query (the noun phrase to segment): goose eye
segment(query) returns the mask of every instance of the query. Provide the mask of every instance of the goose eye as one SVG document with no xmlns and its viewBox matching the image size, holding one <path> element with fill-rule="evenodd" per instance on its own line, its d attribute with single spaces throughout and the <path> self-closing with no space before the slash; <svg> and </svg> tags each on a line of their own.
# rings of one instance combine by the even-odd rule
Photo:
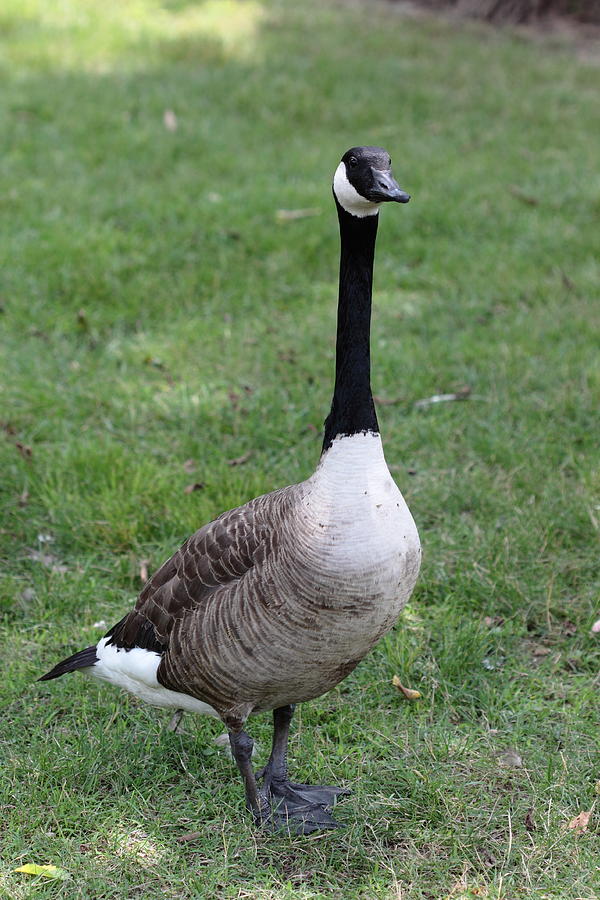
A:
<svg viewBox="0 0 600 900">
<path fill-rule="evenodd" d="M 358 161 L 356 157 L 352 156 L 351 156 L 349 160 L 349 165 L 353 168 L 357 166 L 358 165 Z"/>
</svg>

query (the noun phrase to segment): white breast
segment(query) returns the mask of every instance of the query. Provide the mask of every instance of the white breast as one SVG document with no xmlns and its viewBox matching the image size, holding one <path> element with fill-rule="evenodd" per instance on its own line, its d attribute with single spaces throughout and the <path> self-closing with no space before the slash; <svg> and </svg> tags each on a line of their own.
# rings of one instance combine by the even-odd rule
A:
<svg viewBox="0 0 600 900">
<path fill-rule="evenodd" d="M 311 479 L 310 510 L 316 521 L 316 529 L 322 533 L 321 552 L 325 551 L 327 567 L 333 566 L 353 585 L 357 578 L 367 594 L 371 586 L 374 592 L 392 600 L 402 594 L 405 601 L 414 586 L 420 562 L 420 543 L 414 520 L 387 467 L 379 434 L 368 432 L 337 438 L 323 456 L 317 469 Z"/>
</svg>

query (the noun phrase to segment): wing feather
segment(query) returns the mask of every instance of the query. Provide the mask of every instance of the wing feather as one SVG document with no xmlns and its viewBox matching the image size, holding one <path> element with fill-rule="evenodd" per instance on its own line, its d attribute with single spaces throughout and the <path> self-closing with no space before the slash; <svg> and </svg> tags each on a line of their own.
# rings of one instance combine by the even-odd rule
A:
<svg viewBox="0 0 600 900">
<path fill-rule="evenodd" d="M 217 589 L 237 581 L 264 559 L 274 545 L 273 525 L 269 512 L 279 495 L 290 489 L 282 489 L 226 512 L 201 528 L 186 540 L 179 550 L 152 575 L 140 594 L 134 609 L 108 632 L 109 642 L 127 649 L 140 647 L 162 653 L 168 649 L 171 632 L 176 622 L 204 602 Z"/>
</svg>

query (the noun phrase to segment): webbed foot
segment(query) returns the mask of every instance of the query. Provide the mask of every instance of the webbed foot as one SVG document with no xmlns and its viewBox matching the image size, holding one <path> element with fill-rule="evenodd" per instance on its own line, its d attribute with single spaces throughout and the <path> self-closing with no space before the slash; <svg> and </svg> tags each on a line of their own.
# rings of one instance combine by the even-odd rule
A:
<svg viewBox="0 0 600 900">
<path fill-rule="evenodd" d="M 311 834 L 316 831 L 332 829 L 342 826 L 330 814 L 324 807 L 317 803 L 309 803 L 296 800 L 290 797 L 283 797 L 279 798 L 272 798 L 272 806 L 271 815 L 261 824 L 270 831 L 287 831 L 292 834 L 301 835 Z"/>
<path fill-rule="evenodd" d="M 335 804 L 337 796 L 349 794 L 349 790 L 332 786 L 315 786 L 274 779 L 267 776 L 261 793 L 268 798 L 272 813 L 263 820 L 265 827 L 275 830 L 287 830 L 296 834 L 308 834 L 318 830 L 342 827 L 329 813 Z"/>
</svg>

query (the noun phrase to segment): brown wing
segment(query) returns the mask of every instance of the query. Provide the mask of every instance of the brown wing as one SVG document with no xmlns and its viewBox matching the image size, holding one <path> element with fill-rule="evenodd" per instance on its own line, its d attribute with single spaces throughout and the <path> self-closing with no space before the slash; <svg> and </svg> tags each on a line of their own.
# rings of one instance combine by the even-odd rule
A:
<svg viewBox="0 0 600 900">
<path fill-rule="evenodd" d="M 139 647 L 161 653 L 168 649 L 170 635 L 175 622 L 203 602 L 218 588 L 238 580 L 246 574 L 258 560 L 263 560 L 272 547 L 275 535 L 266 513 L 270 505 L 263 496 L 245 505 L 226 512 L 194 533 L 171 558 L 165 562 L 149 580 L 142 591 L 133 610 L 108 632 L 109 642 L 128 649 Z M 272 500 L 282 490 L 267 496 Z"/>
</svg>

